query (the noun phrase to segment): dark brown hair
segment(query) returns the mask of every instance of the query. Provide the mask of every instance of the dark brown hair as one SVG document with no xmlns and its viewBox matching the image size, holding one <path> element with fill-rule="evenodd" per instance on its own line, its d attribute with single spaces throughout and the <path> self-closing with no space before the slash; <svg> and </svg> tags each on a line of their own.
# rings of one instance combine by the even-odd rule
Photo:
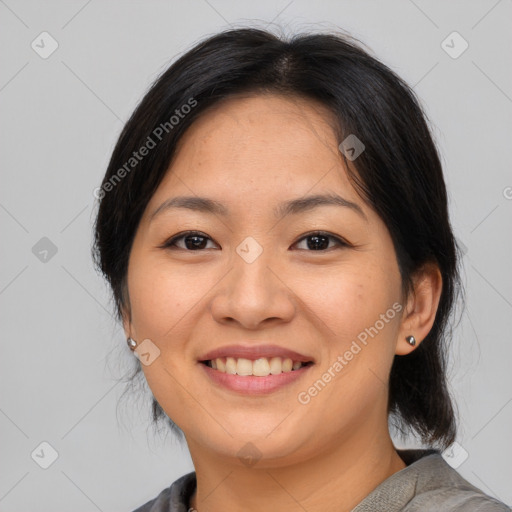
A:
<svg viewBox="0 0 512 512">
<path fill-rule="evenodd" d="M 141 217 L 150 199 L 169 168 L 180 139 L 189 126 L 209 108 L 221 100 L 240 93 L 271 92 L 317 100 L 328 108 L 338 122 L 337 130 L 341 141 L 351 133 L 364 143 L 365 150 L 351 165 L 350 176 L 362 197 L 384 221 L 393 240 L 405 292 L 411 291 L 411 276 L 426 263 L 433 262 L 439 267 L 443 282 L 442 293 L 434 324 L 426 339 L 409 356 L 395 356 L 389 382 L 389 412 L 399 430 L 405 433 L 411 427 L 426 444 L 446 447 L 453 442 L 456 432 L 455 416 L 446 383 L 446 340 L 449 329 L 449 320 L 460 285 L 456 242 L 450 225 L 445 184 L 440 160 L 423 112 L 412 90 L 391 70 L 364 50 L 352 38 L 331 34 L 300 34 L 287 39 L 262 30 L 248 28 L 226 31 L 202 41 L 171 65 L 153 84 L 124 127 L 114 150 L 98 195 L 100 202 L 95 228 L 94 258 L 98 268 L 110 282 L 119 318 L 129 307 L 126 280 L 130 250 Z M 150 140 L 157 144 L 143 158 L 133 161 L 133 155 Z M 153 417 L 155 421 L 167 416 L 153 398 Z M 180 430 L 168 419 L 173 430 Z"/>
</svg>

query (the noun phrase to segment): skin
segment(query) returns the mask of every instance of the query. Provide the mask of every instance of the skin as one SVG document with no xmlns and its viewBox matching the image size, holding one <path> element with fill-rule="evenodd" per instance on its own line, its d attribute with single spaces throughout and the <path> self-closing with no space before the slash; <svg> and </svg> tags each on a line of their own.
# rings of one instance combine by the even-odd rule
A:
<svg viewBox="0 0 512 512">
<path fill-rule="evenodd" d="M 128 282 L 130 306 L 125 309 L 124 332 L 136 340 L 150 339 L 161 351 L 153 363 L 142 368 L 153 394 L 169 417 L 184 431 L 197 475 L 197 490 L 190 505 L 199 511 L 331 511 L 350 510 L 386 478 L 405 467 L 392 444 L 387 425 L 388 378 L 395 354 L 405 355 L 415 349 L 404 338 L 413 333 L 419 345 L 432 327 L 442 287 L 439 270 L 429 264 L 414 277 L 414 292 L 404 298 L 395 251 L 388 231 L 382 220 L 358 195 L 348 179 L 329 112 L 313 101 L 268 94 L 229 98 L 210 110 L 192 125 L 181 140 L 176 158 L 148 205 L 137 231 L 129 259 Z M 266 396 L 248 396 L 214 386 L 197 360 L 211 349 L 242 342 L 278 344 L 314 358 L 315 364 L 304 377 Z M 314 384 L 351 345 L 360 333 L 374 324 L 396 302 L 403 307 L 321 391 L 306 404 L 299 403 L 297 395 Z M 334 192 L 360 206 L 364 216 L 345 206 L 322 206 L 277 220 L 272 209 L 283 201 L 308 195 Z M 182 209 L 164 210 L 151 219 L 151 215 L 165 200 L 180 195 L 204 196 L 221 202 L 230 210 L 227 216 Z M 171 237 L 186 230 L 197 230 L 207 235 L 205 249 L 187 251 L 184 238 L 176 242 L 178 247 L 161 247 Z M 324 250 L 308 249 L 306 234 L 320 229 L 346 240 L 350 246 L 339 246 L 334 238 Z M 250 235 L 264 250 L 250 265 L 235 252 L 238 245 Z M 249 468 L 237 454 L 250 441 L 259 451 L 257 463 Z"/>
</svg>

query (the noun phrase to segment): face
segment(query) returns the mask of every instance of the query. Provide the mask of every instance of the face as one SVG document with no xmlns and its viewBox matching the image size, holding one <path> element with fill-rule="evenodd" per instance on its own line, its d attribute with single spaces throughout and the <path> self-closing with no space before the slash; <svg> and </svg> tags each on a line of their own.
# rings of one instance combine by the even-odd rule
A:
<svg viewBox="0 0 512 512">
<path fill-rule="evenodd" d="M 182 138 L 176 158 L 149 203 L 137 231 L 130 256 L 128 274 L 130 313 L 124 330 L 140 343 L 149 338 L 150 355 L 142 368 L 154 396 L 170 418 L 184 431 L 190 448 L 235 461 L 251 449 L 268 467 L 306 459 L 318 453 L 387 428 L 387 382 L 399 335 L 403 301 L 400 275 L 392 241 L 384 222 L 359 197 L 348 178 L 327 110 L 308 100 L 262 95 L 232 98 L 220 104 L 197 120 Z M 193 200 L 175 200 L 186 195 Z"/>
</svg>

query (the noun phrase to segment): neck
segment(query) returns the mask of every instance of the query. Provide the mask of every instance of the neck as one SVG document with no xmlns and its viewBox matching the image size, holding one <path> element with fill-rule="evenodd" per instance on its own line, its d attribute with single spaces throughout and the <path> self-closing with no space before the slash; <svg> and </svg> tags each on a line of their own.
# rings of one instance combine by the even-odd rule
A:
<svg viewBox="0 0 512 512">
<path fill-rule="evenodd" d="M 189 446 L 196 472 L 197 487 L 189 505 L 199 512 L 218 512 L 275 510 L 290 512 L 300 510 L 331 512 L 349 511 L 364 499 L 373 489 L 390 476 L 406 466 L 395 450 L 387 430 L 378 435 L 370 430 L 364 436 L 360 431 L 356 436 L 334 443 L 313 457 L 295 464 L 277 467 L 266 466 L 262 460 L 252 467 L 246 467 L 237 462 L 220 459 L 218 455 L 205 453 L 189 441 Z"/>
</svg>

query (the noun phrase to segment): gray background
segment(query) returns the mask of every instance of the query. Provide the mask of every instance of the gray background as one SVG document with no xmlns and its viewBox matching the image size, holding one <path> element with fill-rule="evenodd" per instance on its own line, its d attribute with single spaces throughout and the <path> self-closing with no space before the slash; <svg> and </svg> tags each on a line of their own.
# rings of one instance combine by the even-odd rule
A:
<svg viewBox="0 0 512 512">
<path fill-rule="evenodd" d="M 511 27 L 511 0 L 454 1 L 279 1 L 238 2 L 225 0 L 161 1 L 0 1 L 0 82 L 2 178 L 0 193 L 1 252 L 0 291 L 2 334 L 0 365 L 0 511 L 128 511 L 149 500 L 178 477 L 193 469 L 187 449 L 171 437 L 148 432 L 150 395 L 127 400 L 124 407 L 115 408 L 126 385 L 119 380 L 134 364 L 119 326 L 114 322 L 107 288 L 93 268 L 90 256 L 91 230 L 96 205 L 93 191 L 100 183 L 119 131 L 152 81 L 177 56 L 201 38 L 226 27 L 248 24 L 264 27 L 271 21 L 288 31 L 343 28 L 366 43 L 378 57 L 412 84 L 426 106 L 444 162 L 455 234 L 465 247 L 464 274 L 468 297 L 467 308 L 454 335 L 449 378 L 458 403 L 461 425 L 453 460 L 462 475 L 488 493 L 512 504 L 511 378 L 512 274 L 510 269 L 512 209 L 512 178 L 509 167 L 512 123 Z M 48 50 L 51 42 L 42 32 L 47 31 L 58 43 L 58 49 L 45 60 L 31 48 L 32 41 Z M 468 42 L 469 48 L 455 59 L 444 50 L 459 53 L 463 41 L 446 37 L 455 30 Z M 51 449 L 38 446 L 46 440 L 59 454 L 48 470 L 39 466 L 51 461 Z"/>
</svg>

